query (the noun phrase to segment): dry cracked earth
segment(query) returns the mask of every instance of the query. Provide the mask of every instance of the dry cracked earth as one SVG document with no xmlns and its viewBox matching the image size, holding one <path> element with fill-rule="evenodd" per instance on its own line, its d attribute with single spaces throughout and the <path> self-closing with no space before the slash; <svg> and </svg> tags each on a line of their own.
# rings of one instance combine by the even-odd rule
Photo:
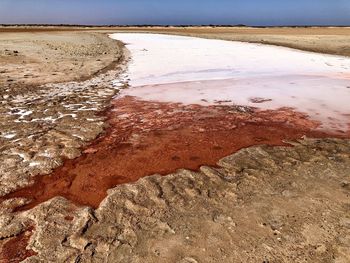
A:
<svg viewBox="0 0 350 263">
<path fill-rule="evenodd" d="M 283 146 L 271 146 L 263 145 L 244 148 L 220 160 L 217 165 L 203 166 L 196 170 L 180 169 L 165 175 L 156 174 L 139 179 L 135 182 L 118 185 L 108 190 L 107 195 L 95 209 L 78 204 L 68 198 L 57 196 L 27 209 L 15 210 L 31 201 L 27 198 L 5 198 L 20 189 L 32 184 L 38 175 L 50 177 L 51 172 L 69 160 L 87 154 L 82 150 L 90 148 L 90 142 L 98 136 L 103 137 L 108 129 L 107 112 L 111 100 L 121 88 L 127 87 L 127 76 L 122 73 L 128 59 L 127 54 L 118 68 L 101 74 L 85 81 L 41 85 L 23 92 L 1 91 L 0 121 L 0 262 L 174 262 L 179 263 L 212 262 L 350 262 L 350 143 L 349 139 L 313 139 L 307 138 L 285 142 Z M 148 162 L 156 162 L 151 157 Z"/>
</svg>

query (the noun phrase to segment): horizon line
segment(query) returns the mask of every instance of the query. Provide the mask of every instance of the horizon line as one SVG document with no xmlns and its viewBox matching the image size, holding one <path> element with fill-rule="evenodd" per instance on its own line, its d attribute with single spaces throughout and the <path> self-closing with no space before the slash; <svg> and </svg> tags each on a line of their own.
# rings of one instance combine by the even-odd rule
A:
<svg viewBox="0 0 350 263">
<path fill-rule="evenodd" d="M 350 25 L 336 25 L 332 24 L 326 25 L 328 24 L 320 25 L 315 24 L 295 25 L 289 25 L 285 24 L 277 25 L 256 25 L 234 24 L 87 24 L 53 23 L 0 23 L 0 25 L 5 27 L 10 26 L 50 26 L 65 27 L 63 26 L 70 27 L 244 27 L 261 28 L 265 28 L 270 27 L 268 28 L 289 27 L 297 28 L 314 27 L 350 27 Z"/>
</svg>

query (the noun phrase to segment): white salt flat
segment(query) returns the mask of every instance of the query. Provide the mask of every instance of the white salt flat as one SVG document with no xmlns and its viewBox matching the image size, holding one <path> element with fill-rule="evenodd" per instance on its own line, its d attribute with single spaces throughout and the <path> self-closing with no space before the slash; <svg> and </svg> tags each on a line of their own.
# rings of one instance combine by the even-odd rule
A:
<svg viewBox="0 0 350 263">
<path fill-rule="evenodd" d="M 234 104 L 252 106 L 264 109 L 277 109 L 283 107 L 293 108 L 297 111 L 305 113 L 311 118 L 322 122 L 321 128 L 326 129 L 348 131 L 350 121 L 350 58 L 302 51 L 281 47 L 258 44 L 158 34 L 130 33 L 118 33 L 110 35 L 111 38 L 120 40 L 127 44 L 127 48 L 130 50 L 132 59 L 129 65 L 127 74 L 131 88 L 122 91 L 121 96 L 135 96 L 141 99 L 165 102 L 178 102 L 188 104 L 200 104 L 204 105 L 221 104 L 230 105 Z"/>
</svg>

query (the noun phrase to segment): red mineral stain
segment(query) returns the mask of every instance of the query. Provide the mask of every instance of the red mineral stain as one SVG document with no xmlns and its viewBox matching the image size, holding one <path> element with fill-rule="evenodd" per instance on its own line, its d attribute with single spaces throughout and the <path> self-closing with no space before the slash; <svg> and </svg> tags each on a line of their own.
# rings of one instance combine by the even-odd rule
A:
<svg viewBox="0 0 350 263">
<path fill-rule="evenodd" d="M 73 221 L 74 217 L 72 216 L 66 216 L 63 218 L 67 221 Z"/>
<path fill-rule="evenodd" d="M 14 237 L 9 239 L 3 246 L 0 253 L 0 262 L 9 263 L 7 262 L 16 263 L 21 262 L 27 258 L 28 258 L 37 254 L 37 253 L 32 250 L 28 250 L 27 247 L 29 240 L 34 228 L 32 227 Z"/>
<path fill-rule="evenodd" d="M 296 112 L 289 108 L 282 108 L 278 110 L 267 110 L 263 111 L 253 108 L 219 105 L 211 106 L 189 105 L 144 101 L 128 96 L 113 101 L 111 109 L 107 112 L 109 128 L 104 135 L 86 148 L 83 155 L 77 159 L 65 161 L 64 165 L 55 170 L 51 175 L 37 176 L 33 185 L 18 190 L 6 196 L 5 199 L 20 197 L 30 199 L 29 203 L 21 207 L 16 208 L 15 211 L 26 210 L 57 196 L 62 196 L 79 205 L 86 205 L 97 208 L 102 200 L 106 197 L 106 191 L 120 184 L 134 182 L 142 177 L 157 174 L 165 175 L 173 172 L 181 168 L 196 170 L 203 165 L 215 166 L 220 159 L 243 148 L 263 144 L 274 146 L 286 145 L 283 140 L 295 140 L 304 136 L 321 138 L 326 137 L 349 137 L 349 134 L 334 134 L 316 130 L 320 123 L 310 120 L 303 114 Z"/>
</svg>

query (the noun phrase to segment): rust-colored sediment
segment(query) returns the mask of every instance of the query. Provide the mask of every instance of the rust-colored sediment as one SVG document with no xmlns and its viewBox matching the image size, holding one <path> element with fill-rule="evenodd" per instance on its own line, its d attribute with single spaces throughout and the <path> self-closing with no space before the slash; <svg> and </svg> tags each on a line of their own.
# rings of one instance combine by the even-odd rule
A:
<svg viewBox="0 0 350 263">
<path fill-rule="evenodd" d="M 16 263 L 21 262 L 27 258 L 36 255 L 37 253 L 32 250 L 29 250 L 26 248 L 28 244 L 31 235 L 34 229 L 35 228 L 31 227 L 25 231 L 14 237 L 9 239 L 2 247 L 0 255 L 0 262 L 7 263 L 11 262 L 12 263 Z"/>
<path fill-rule="evenodd" d="M 62 196 L 80 205 L 88 205 L 96 208 L 106 196 L 106 191 L 119 184 L 133 182 L 142 177 L 157 173 L 164 175 L 175 171 L 180 168 L 195 170 L 204 165 L 215 166 L 218 160 L 243 148 L 255 145 L 265 144 L 274 146 L 284 145 L 283 140 L 295 140 L 305 135 L 309 137 L 330 137 L 327 133 L 315 130 L 320 123 L 310 120 L 304 115 L 287 108 L 273 111 L 262 111 L 240 107 L 228 106 L 211 106 L 189 105 L 143 101 L 130 97 L 125 97 L 113 101 L 113 106 L 108 113 L 110 127 L 105 136 L 95 141 L 91 146 L 87 148 L 82 156 L 73 160 L 67 160 L 62 167 L 58 168 L 49 176 L 37 176 L 33 185 L 7 195 L 5 199 L 20 197 L 31 199 L 30 203 L 15 210 L 25 210 L 33 207 L 56 196 Z M 337 135 L 332 137 L 345 137 L 350 135 Z"/>
</svg>

